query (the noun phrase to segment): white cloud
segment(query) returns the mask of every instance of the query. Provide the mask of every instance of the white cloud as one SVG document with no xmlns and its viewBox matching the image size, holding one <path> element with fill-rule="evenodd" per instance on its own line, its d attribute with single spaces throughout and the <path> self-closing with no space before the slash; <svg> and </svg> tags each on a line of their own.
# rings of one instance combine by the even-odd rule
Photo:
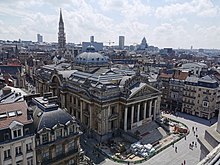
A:
<svg viewBox="0 0 220 165">
<path fill-rule="evenodd" d="M 180 3 L 176 3 L 160 7 L 157 8 L 155 13 L 156 17 L 164 18 L 168 18 L 174 16 L 193 13 L 199 16 L 217 16 L 215 15 L 219 14 L 219 6 L 215 6 L 212 2 L 211 0 L 194 0 L 190 2 Z"/>
<path fill-rule="evenodd" d="M 206 28 L 201 22 L 189 22 L 192 20 L 184 14 L 193 14 L 197 16 L 201 16 L 218 15 L 218 6 L 215 6 L 210 0 L 194 0 L 190 2 L 181 3 L 177 3 L 176 0 L 168 0 L 170 1 L 169 5 L 157 8 L 156 13 L 154 8 L 150 6 L 150 1 L 146 3 L 142 0 L 107 0 L 100 0 L 97 4 L 97 8 L 91 3 L 96 1 L 94 0 L 67 0 L 63 1 L 57 0 L 49 0 L 45 1 L 41 0 L 32 0 L 27 5 L 25 0 L 21 0 L 15 1 L 9 0 L 4 2 L 0 1 L 0 39 L 16 39 L 20 38 L 26 40 L 36 40 L 36 34 L 39 33 L 43 35 L 45 40 L 50 42 L 57 41 L 59 14 L 60 6 L 62 9 L 67 41 L 77 43 L 84 41 L 88 41 L 90 35 L 94 35 L 97 41 L 108 42 L 109 40 L 113 41 L 117 44 L 119 35 L 124 35 L 126 44 L 140 43 L 142 38 L 145 36 L 150 44 L 161 47 L 181 47 L 188 48 L 192 45 L 195 47 L 219 47 L 220 26 L 216 23 L 209 27 L 206 24 Z M 33 12 L 33 8 L 38 12 Z M 172 1 L 176 1 L 172 5 Z M 120 18 L 116 17 L 120 14 Z M 37 11 L 38 8 L 42 10 Z M 164 17 L 170 19 L 163 19 Z"/>
</svg>

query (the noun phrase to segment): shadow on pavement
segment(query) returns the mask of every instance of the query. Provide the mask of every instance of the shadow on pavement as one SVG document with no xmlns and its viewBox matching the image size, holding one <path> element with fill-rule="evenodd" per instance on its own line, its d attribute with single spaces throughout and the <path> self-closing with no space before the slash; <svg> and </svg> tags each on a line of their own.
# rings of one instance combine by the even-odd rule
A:
<svg viewBox="0 0 220 165">
<path fill-rule="evenodd" d="M 175 114 L 174 116 L 186 119 L 186 120 L 190 120 L 204 125 L 209 126 L 210 126 L 216 123 L 217 121 L 217 117 L 215 117 L 209 120 L 195 116 L 180 112 L 177 112 L 176 116 Z"/>
<path fill-rule="evenodd" d="M 94 145 L 94 141 L 93 139 L 89 139 L 82 136 L 80 140 L 81 147 L 84 151 L 85 155 L 90 158 L 92 162 L 96 164 L 100 164 L 104 162 L 106 158 L 101 154 L 98 151 L 97 152 L 93 146 Z"/>
</svg>

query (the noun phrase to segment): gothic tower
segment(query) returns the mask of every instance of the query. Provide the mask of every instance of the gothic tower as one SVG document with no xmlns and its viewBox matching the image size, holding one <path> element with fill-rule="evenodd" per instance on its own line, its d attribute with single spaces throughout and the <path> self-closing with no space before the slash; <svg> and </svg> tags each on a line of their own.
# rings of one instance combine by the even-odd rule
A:
<svg viewBox="0 0 220 165">
<path fill-rule="evenodd" d="M 59 55 L 63 56 L 64 50 L 65 52 L 66 44 L 66 40 L 64 30 L 64 24 L 62 16 L 62 12 L 60 8 L 60 13 L 59 26 L 58 39 L 58 43 Z"/>
</svg>

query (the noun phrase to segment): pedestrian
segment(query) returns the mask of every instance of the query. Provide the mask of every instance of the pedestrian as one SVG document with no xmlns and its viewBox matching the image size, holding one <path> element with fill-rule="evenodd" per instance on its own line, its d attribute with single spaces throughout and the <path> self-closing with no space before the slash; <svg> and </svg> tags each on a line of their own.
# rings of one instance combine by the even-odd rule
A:
<svg viewBox="0 0 220 165">
<path fill-rule="evenodd" d="M 194 131 L 194 127 L 192 127 L 193 132 Z"/>
<path fill-rule="evenodd" d="M 185 138 L 186 141 L 186 134 L 184 138 Z"/>
<path fill-rule="evenodd" d="M 175 151 L 177 154 L 177 147 L 175 147 Z"/>
<path fill-rule="evenodd" d="M 186 161 L 184 159 L 184 165 L 186 164 Z"/>
<path fill-rule="evenodd" d="M 197 149 L 197 143 L 195 141 L 195 146 Z"/>
<path fill-rule="evenodd" d="M 196 126 L 196 130 L 197 132 L 197 128 Z"/>
</svg>

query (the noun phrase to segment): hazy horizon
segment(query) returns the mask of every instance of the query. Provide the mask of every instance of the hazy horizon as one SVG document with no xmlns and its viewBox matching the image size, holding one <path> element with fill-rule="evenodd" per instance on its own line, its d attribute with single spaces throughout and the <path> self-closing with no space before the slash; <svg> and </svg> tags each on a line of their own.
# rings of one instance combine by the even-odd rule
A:
<svg viewBox="0 0 220 165">
<path fill-rule="evenodd" d="M 29 0 L 31 1 L 20 0 L 14 1 L 12 0 L 0 1 L 0 39 L 5 40 L 27 40 L 36 41 L 36 34 L 42 34 L 45 42 L 57 42 L 58 25 L 60 8 L 62 8 L 66 37 L 68 43 L 80 43 L 84 41 L 89 41 L 91 35 L 95 36 L 95 41 L 102 42 L 107 46 L 109 41 L 115 42 L 114 46 L 118 44 L 118 36 L 122 35 L 125 36 L 125 45 L 139 44 L 144 36 L 149 44 L 160 48 L 167 47 L 188 49 L 192 46 L 196 49 L 200 48 L 209 49 L 220 49 L 220 1 L 214 0 L 160 0 L 156 1 L 148 0 L 99 0 L 98 2 L 94 0 L 67 0 L 63 1 L 55 0 Z"/>
</svg>

